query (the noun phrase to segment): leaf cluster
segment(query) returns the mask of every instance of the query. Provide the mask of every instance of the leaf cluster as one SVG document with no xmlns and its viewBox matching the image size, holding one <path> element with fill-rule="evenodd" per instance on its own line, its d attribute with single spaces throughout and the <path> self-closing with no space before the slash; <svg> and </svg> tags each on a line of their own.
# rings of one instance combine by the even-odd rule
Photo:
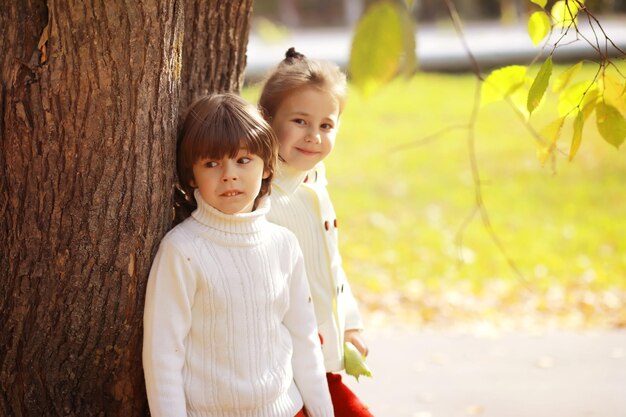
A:
<svg viewBox="0 0 626 417">
<path fill-rule="evenodd" d="M 619 148 L 626 138 L 626 78 L 610 60 L 598 41 L 589 44 L 600 53 L 600 62 L 595 64 L 598 68 L 593 79 L 576 79 L 583 65 L 583 61 L 577 62 L 562 73 L 553 78 L 553 55 L 567 31 L 573 30 L 580 36 L 577 24 L 580 14 L 587 16 L 590 24 L 595 24 L 591 14 L 586 8 L 583 0 L 564 0 L 556 2 L 549 12 L 545 10 L 546 0 L 530 0 L 542 8 L 530 16 L 528 23 L 528 33 L 535 46 L 559 28 L 562 32 L 560 38 L 555 42 L 552 49 L 534 77 L 527 76 L 528 67 L 516 65 L 504 67 L 491 72 L 483 82 L 481 105 L 503 100 L 509 101 L 523 115 L 530 124 L 530 115 L 539 109 L 547 93 L 555 94 L 558 103 L 556 118 L 538 132 L 538 140 L 542 145 L 537 155 L 542 163 L 554 154 L 563 126 L 571 121 L 573 129 L 568 155 L 571 161 L 578 151 L 583 137 L 583 130 L 590 116 L 595 113 L 595 126 L 601 137 L 610 144 Z M 601 31 L 600 23 L 595 19 L 595 23 Z"/>
<path fill-rule="evenodd" d="M 534 45 L 545 44 L 537 57 L 545 57 L 540 69 L 532 78 L 529 74 L 531 66 L 512 65 L 494 70 L 482 82 L 480 106 L 504 100 L 518 112 L 540 144 L 538 156 L 542 163 L 554 156 L 565 123 L 572 123 L 573 129 L 568 155 L 571 161 L 578 151 L 583 137 L 583 131 L 591 115 L 595 115 L 595 127 L 605 141 L 619 149 L 626 138 L 626 78 L 608 57 L 609 45 L 623 53 L 604 32 L 600 23 L 587 8 L 584 0 L 558 0 L 547 10 L 547 0 L 528 0 L 536 10 L 528 18 L 528 34 Z M 413 2 L 382 0 L 371 4 L 359 22 L 354 33 L 350 57 L 349 70 L 353 84 L 367 96 L 401 74 L 412 74 L 416 67 L 415 38 L 415 27 L 409 12 Z M 577 79 L 584 61 L 577 62 L 561 74 L 553 74 L 553 56 L 556 50 L 564 45 L 565 35 L 574 31 L 577 40 L 586 42 L 599 53 L 598 69 L 593 79 Z M 558 102 L 556 118 L 537 132 L 532 125 L 530 115 L 540 109 L 547 95 L 555 95 Z M 595 40 L 585 39 L 578 27 L 581 18 L 586 19 L 593 30 Z M 556 41 L 551 45 L 547 42 L 556 37 Z"/>
</svg>

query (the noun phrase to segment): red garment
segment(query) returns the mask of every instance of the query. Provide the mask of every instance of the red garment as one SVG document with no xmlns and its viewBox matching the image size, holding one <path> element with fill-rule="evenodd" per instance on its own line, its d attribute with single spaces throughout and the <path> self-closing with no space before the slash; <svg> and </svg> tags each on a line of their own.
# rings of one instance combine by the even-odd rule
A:
<svg viewBox="0 0 626 417">
<path fill-rule="evenodd" d="M 373 417 L 373 416 L 368 409 L 342 381 L 340 374 L 327 373 L 327 379 L 331 396 L 335 417 Z"/>
<path fill-rule="evenodd" d="M 306 417 L 303 411 L 303 409 L 299 411 L 294 417 Z"/>
</svg>

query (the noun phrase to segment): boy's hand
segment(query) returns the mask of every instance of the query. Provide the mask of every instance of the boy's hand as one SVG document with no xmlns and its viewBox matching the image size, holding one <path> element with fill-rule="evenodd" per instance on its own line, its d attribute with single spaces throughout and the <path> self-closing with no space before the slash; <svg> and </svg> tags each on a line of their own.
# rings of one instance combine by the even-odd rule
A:
<svg viewBox="0 0 626 417">
<path fill-rule="evenodd" d="M 344 334 L 344 342 L 349 342 L 353 344 L 357 349 L 362 356 L 367 357 L 369 350 L 361 334 L 361 330 L 346 330 Z"/>
</svg>

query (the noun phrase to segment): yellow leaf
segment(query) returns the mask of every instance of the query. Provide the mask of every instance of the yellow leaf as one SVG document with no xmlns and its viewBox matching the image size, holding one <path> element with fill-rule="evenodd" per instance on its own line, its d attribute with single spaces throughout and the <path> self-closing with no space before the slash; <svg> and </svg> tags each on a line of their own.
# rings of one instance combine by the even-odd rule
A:
<svg viewBox="0 0 626 417">
<path fill-rule="evenodd" d="M 543 146 L 538 152 L 537 156 L 542 165 L 543 165 L 552 154 L 554 150 L 565 119 L 561 117 L 555 120 L 544 127 L 540 132 L 542 136 L 546 139 L 547 145 Z"/>
<path fill-rule="evenodd" d="M 577 152 L 580 146 L 582 139 L 582 134 L 585 120 L 584 116 L 582 112 L 578 112 L 576 117 L 574 121 L 574 130 L 569 155 L 569 160 L 572 161 Z"/>
<path fill-rule="evenodd" d="M 580 61 L 568 68 L 566 71 L 556 78 L 553 84 L 552 89 L 553 92 L 558 92 L 564 89 L 580 70 L 584 62 Z"/>
<path fill-rule="evenodd" d="M 577 1 L 569 0 L 561 0 L 556 2 L 553 6 L 551 10 L 551 15 L 554 21 L 555 27 L 565 27 L 569 26 L 574 23 L 577 23 L 577 17 L 580 7 Z M 582 0 L 581 3 L 585 3 Z"/>
<path fill-rule="evenodd" d="M 530 17 L 528 23 L 528 32 L 530 37 L 532 41 L 535 46 L 537 45 L 546 37 L 550 30 L 550 20 L 547 14 L 543 11 L 539 11 L 533 13 Z"/>
<path fill-rule="evenodd" d="M 604 101 L 618 109 L 621 113 L 626 113 L 626 84 L 623 79 L 619 79 L 614 76 L 606 73 L 600 80 L 600 87 L 602 90 L 602 96 Z"/>
<path fill-rule="evenodd" d="M 621 113 L 612 105 L 601 102 L 596 105 L 596 118 L 597 128 L 602 137 L 609 143 L 617 148 L 623 143 L 626 138 L 626 121 Z"/>
<path fill-rule="evenodd" d="M 262 40 L 267 43 L 278 43 L 285 40 L 289 35 L 289 31 L 286 27 L 278 25 L 274 23 L 270 20 L 266 18 L 262 18 L 255 19 L 254 23 L 256 28 L 256 31 Z"/>
<path fill-rule="evenodd" d="M 587 104 L 596 99 L 598 95 L 598 88 L 596 83 L 591 84 L 587 81 L 582 81 L 575 84 L 564 90 L 559 97 L 558 108 L 558 112 L 559 116 L 564 117 L 571 115 L 576 109 L 582 109 Z"/>
<path fill-rule="evenodd" d="M 489 74 L 482 84 L 481 91 L 481 106 L 501 100 L 515 92 L 518 88 L 524 84 L 526 76 L 526 66 L 513 65 L 494 70 Z"/>
</svg>

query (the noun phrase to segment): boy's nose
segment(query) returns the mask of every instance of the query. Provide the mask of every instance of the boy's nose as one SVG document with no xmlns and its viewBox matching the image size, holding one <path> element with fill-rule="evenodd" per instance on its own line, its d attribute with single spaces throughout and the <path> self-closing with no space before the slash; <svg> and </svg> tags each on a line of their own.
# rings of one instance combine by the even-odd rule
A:
<svg viewBox="0 0 626 417">
<path fill-rule="evenodd" d="M 233 181 L 238 179 L 238 176 L 236 167 L 232 166 L 232 164 L 225 164 L 224 171 L 223 169 L 222 181 L 225 182 L 231 180 Z"/>
</svg>

